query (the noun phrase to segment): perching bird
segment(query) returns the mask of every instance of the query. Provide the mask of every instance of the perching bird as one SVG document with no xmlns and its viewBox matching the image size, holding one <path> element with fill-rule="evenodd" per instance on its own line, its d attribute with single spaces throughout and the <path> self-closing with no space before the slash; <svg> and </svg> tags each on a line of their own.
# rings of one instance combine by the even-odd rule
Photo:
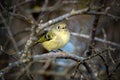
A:
<svg viewBox="0 0 120 80">
<path fill-rule="evenodd" d="M 39 38 L 38 41 L 35 42 L 35 44 L 41 43 L 46 50 L 50 51 L 59 49 L 63 47 L 67 44 L 68 41 L 69 43 L 70 37 L 70 33 L 68 29 L 66 24 L 63 22 L 59 22 L 61 23 L 58 23 L 52 26 L 54 27 L 50 28 L 52 29 L 48 31 Z"/>
</svg>

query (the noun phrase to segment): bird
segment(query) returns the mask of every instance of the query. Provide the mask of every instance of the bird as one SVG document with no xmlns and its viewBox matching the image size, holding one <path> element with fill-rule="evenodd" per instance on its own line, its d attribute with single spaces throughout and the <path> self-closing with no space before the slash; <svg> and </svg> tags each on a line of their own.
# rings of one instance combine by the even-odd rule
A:
<svg viewBox="0 0 120 80">
<path fill-rule="evenodd" d="M 62 22 L 60 22 L 58 23 L 53 25 L 51 29 L 48 31 L 47 31 L 41 36 L 39 38 L 35 43 L 36 44 L 41 43 L 45 49 L 49 51 L 56 50 L 57 50 L 63 47 L 69 42 L 70 38 L 70 32 L 68 28 L 66 27 L 68 27 L 66 23 Z"/>
</svg>

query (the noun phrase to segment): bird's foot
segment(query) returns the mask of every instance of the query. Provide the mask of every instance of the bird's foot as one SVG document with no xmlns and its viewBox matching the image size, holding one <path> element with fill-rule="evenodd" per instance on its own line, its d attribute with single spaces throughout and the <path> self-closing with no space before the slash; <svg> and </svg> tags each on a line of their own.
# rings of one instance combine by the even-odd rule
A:
<svg viewBox="0 0 120 80">
<path fill-rule="evenodd" d="M 59 50 L 52 50 L 49 52 L 55 52 L 55 53 L 64 51 L 61 49 L 57 49 Z"/>
</svg>

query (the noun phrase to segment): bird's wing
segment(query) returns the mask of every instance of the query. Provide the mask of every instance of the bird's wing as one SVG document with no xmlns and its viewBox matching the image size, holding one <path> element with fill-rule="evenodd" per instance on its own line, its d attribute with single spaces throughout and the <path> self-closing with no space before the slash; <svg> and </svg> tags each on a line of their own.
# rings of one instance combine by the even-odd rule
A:
<svg viewBox="0 0 120 80">
<path fill-rule="evenodd" d="M 48 32 L 49 31 L 45 31 L 41 36 L 37 42 L 38 43 L 40 43 L 51 40 L 54 36 L 55 34 L 50 31 Z"/>
</svg>

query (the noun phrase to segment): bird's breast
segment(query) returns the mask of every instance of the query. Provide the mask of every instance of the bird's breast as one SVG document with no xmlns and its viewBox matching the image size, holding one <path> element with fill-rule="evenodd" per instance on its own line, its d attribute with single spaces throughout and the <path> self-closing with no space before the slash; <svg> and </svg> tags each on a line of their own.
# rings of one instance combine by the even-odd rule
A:
<svg viewBox="0 0 120 80">
<path fill-rule="evenodd" d="M 70 39 L 70 33 L 69 32 L 65 32 L 63 33 L 58 35 L 58 39 L 61 45 L 60 46 L 62 47 L 67 44 L 67 43 Z"/>
<path fill-rule="evenodd" d="M 59 32 L 61 33 L 57 32 L 56 31 L 55 35 L 51 40 L 43 42 L 42 45 L 45 46 L 43 47 L 49 51 L 54 50 L 55 50 L 59 49 L 65 46 L 70 39 L 70 33 L 68 31 L 64 32 L 66 31 L 62 32 Z"/>
</svg>

